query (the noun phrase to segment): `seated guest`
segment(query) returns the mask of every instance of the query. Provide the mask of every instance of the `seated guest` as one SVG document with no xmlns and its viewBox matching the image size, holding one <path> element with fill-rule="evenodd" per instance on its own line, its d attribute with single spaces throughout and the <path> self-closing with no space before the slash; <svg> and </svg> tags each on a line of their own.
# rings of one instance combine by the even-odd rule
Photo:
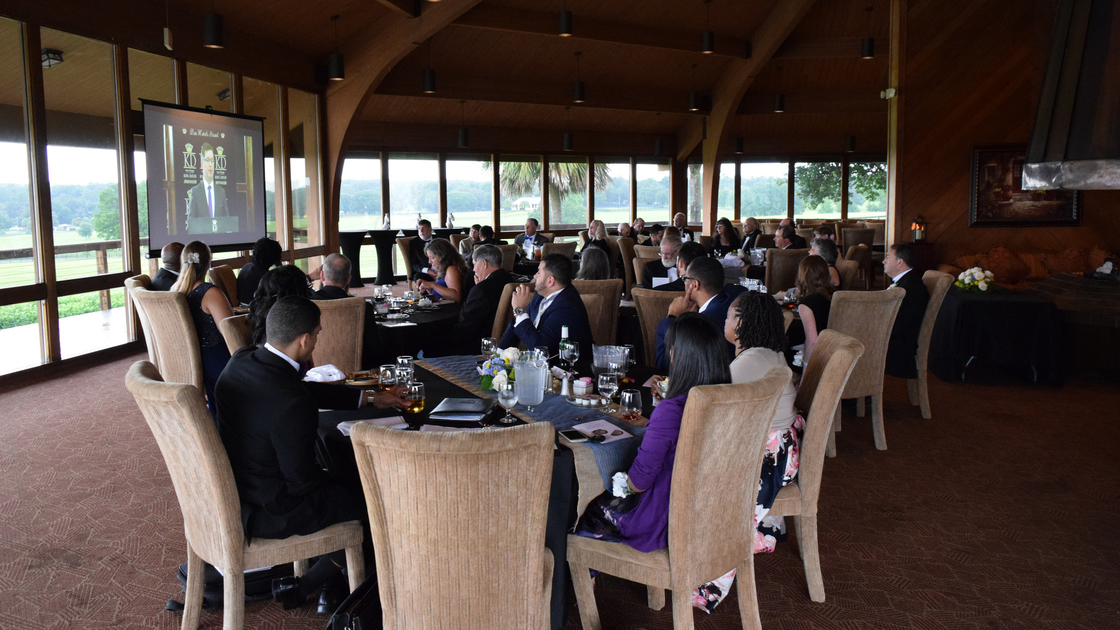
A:
<svg viewBox="0 0 1120 630">
<path fill-rule="evenodd" d="M 676 268 L 678 275 L 677 279 L 654 288 L 654 290 L 661 291 L 685 291 L 685 282 L 683 278 L 686 274 L 686 270 L 693 260 L 708 255 L 704 247 L 697 242 L 693 241 L 682 245 L 678 253 Z"/>
<path fill-rule="evenodd" d="M 616 232 L 617 236 L 621 238 L 634 238 L 635 233 L 629 224 L 625 222 L 619 224 Z"/>
<path fill-rule="evenodd" d="M 799 266 L 796 287 L 797 291 L 799 320 L 795 320 L 790 326 L 787 332 L 788 346 L 804 344 L 803 355 L 806 363 L 809 359 L 819 333 L 827 328 L 832 294 L 836 291 L 829 279 L 828 267 L 823 258 L 815 256 L 809 256 L 802 260 Z"/>
<path fill-rule="evenodd" d="M 479 231 L 479 233 L 481 240 L 475 244 L 476 247 L 483 244 L 492 245 L 504 245 L 505 241 L 495 238 L 493 229 L 489 226 L 482 226 Z"/>
<path fill-rule="evenodd" d="M 789 218 L 784 218 L 779 224 L 779 228 L 790 228 L 792 236 L 786 236 L 791 241 L 793 249 L 807 249 L 808 246 L 806 240 L 796 232 L 797 227 L 795 221 Z"/>
<path fill-rule="evenodd" d="M 799 449 L 804 430 L 804 420 L 795 407 L 797 391 L 791 380 L 786 384 L 772 420 L 763 461 L 755 512 L 754 553 L 773 552 L 777 541 L 785 539 L 786 530 L 783 518 L 766 516 L 781 488 L 793 482 L 796 478 L 799 466 Z M 782 310 L 770 295 L 753 291 L 740 294 L 728 311 L 724 330 L 725 338 L 735 346 L 736 358 L 730 363 L 731 383 L 743 383 L 761 380 L 770 370 L 785 366 L 786 340 Z"/>
<path fill-rule="evenodd" d="M 572 266 L 568 258 L 560 254 L 550 254 L 543 258 L 534 277 L 536 294 L 532 293 L 526 286 L 520 286 L 514 291 L 511 302 L 514 318 L 507 328 L 498 343 L 502 349 L 523 343 L 525 348 L 548 347 L 550 356 L 558 353 L 563 325 L 568 328 L 569 340 L 579 344 L 582 353 L 591 353 L 592 339 L 589 319 L 583 302 L 576 289 L 570 286 Z"/>
<path fill-rule="evenodd" d="M 321 288 L 317 291 L 312 291 L 311 300 L 330 300 L 352 297 L 348 291 L 351 275 L 351 263 L 346 256 L 338 253 L 332 253 L 325 258 L 321 270 Z M 362 356 L 361 363 L 362 369 L 373 369 L 392 357 L 382 356 L 384 347 L 381 342 L 376 320 L 373 303 L 365 302 L 365 314 L 363 326 Z"/>
<path fill-rule="evenodd" d="M 665 335 L 673 319 L 687 312 L 698 312 L 722 326 L 726 319 L 726 314 L 731 302 L 746 289 L 738 285 L 725 285 L 723 268 L 717 259 L 706 257 L 695 258 L 688 267 L 685 282 L 685 295 L 677 298 L 670 304 L 668 316 L 659 323 L 657 334 L 656 364 L 661 370 L 668 366 L 669 360 L 666 350 Z M 729 360 L 734 349 L 728 344 L 724 350 L 725 359 Z"/>
<path fill-rule="evenodd" d="M 720 258 L 731 252 L 740 248 L 741 242 L 739 235 L 729 219 L 725 218 L 721 218 L 717 221 L 716 228 L 716 232 L 710 240 L 708 249 L 710 254 L 715 257 Z"/>
<path fill-rule="evenodd" d="M 819 238 L 831 240 L 835 245 L 836 237 L 834 226 L 829 225 L 822 225 L 814 228 L 814 238 Z"/>
<path fill-rule="evenodd" d="M 633 237 L 637 240 L 644 236 L 648 236 L 648 233 L 645 229 L 645 222 L 643 218 L 637 217 L 634 222 L 632 228 Z"/>
<path fill-rule="evenodd" d="M 178 279 L 181 266 L 181 253 L 184 247 L 183 243 L 173 242 L 163 246 L 161 253 L 162 267 L 151 280 L 150 289 L 156 291 L 169 291 Z"/>
<path fill-rule="evenodd" d="M 254 244 L 251 255 L 251 261 L 241 268 L 237 277 L 237 284 L 238 298 L 240 302 L 247 305 L 252 299 L 262 278 L 270 269 L 281 264 L 282 258 L 282 248 L 278 242 L 267 237 L 262 237 Z"/>
<path fill-rule="evenodd" d="M 920 275 L 913 270 L 913 256 L 911 248 L 905 244 L 892 245 L 884 259 L 883 264 L 885 273 L 892 278 L 891 289 L 900 288 L 905 290 L 906 294 L 899 309 L 891 334 L 888 347 L 885 366 L 886 374 L 900 378 L 917 378 L 916 353 L 921 326 L 929 300 L 929 293 Z"/>
<path fill-rule="evenodd" d="M 266 330 L 265 326 L 267 316 L 274 303 L 282 297 L 293 296 L 311 298 L 312 294 L 308 286 L 307 276 L 296 265 L 285 265 L 269 270 L 262 278 L 250 304 L 246 322 L 251 330 L 253 346 L 263 346 L 266 340 L 265 336 Z"/>
<path fill-rule="evenodd" d="M 530 246 L 538 248 L 544 244 L 550 242 L 548 238 L 538 233 L 539 223 L 537 219 L 530 218 L 526 221 L 524 233 L 517 235 L 514 240 L 520 254 L 525 256 L 526 248 Z"/>
<path fill-rule="evenodd" d="M 610 279 L 611 275 L 611 271 L 608 256 L 603 250 L 597 247 L 585 248 L 580 260 L 580 269 L 576 279 L 579 280 L 601 280 Z"/>
<path fill-rule="evenodd" d="M 668 236 L 673 236 L 681 238 L 681 231 L 677 228 L 673 226 L 668 226 L 663 230 L 662 235 L 663 239 Z"/>
<path fill-rule="evenodd" d="M 431 222 L 425 218 L 417 222 L 418 236 L 412 238 L 409 243 L 409 266 L 410 272 L 409 279 L 413 281 L 423 280 L 432 282 L 434 270 L 430 267 L 425 248 L 433 239 Z"/>
<path fill-rule="evenodd" d="M 216 416 L 215 397 L 215 387 L 219 376 L 230 358 L 228 348 L 217 326 L 222 320 L 233 315 L 228 299 L 220 289 L 205 281 L 206 273 L 210 267 L 211 255 L 209 247 L 201 241 L 192 241 L 185 246 L 181 255 L 182 261 L 179 277 L 170 290 L 185 294 L 200 349 L 205 393 L 211 414 Z"/>
<path fill-rule="evenodd" d="M 810 255 L 819 256 L 824 259 L 828 266 L 830 282 L 837 290 L 840 286 L 840 275 L 835 263 L 838 257 L 838 251 L 834 241 L 826 238 L 817 237 L 813 239 L 810 245 Z"/>
<path fill-rule="evenodd" d="M 664 227 L 660 224 L 653 224 L 649 230 L 649 240 L 642 244 L 652 246 L 659 246 L 664 235 Z"/>
<path fill-rule="evenodd" d="M 679 232 L 683 243 L 694 239 L 693 231 L 688 228 L 685 214 L 682 212 L 677 212 L 673 218 L 673 225 Z"/>
<path fill-rule="evenodd" d="M 408 404 L 398 390 L 380 392 L 302 381 L 303 368 L 311 359 L 321 329 L 319 308 L 307 299 L 289 296 L 276 301 L 266 320 L 267 342 L 260 348 L 243 348 L 234 355 L 217 385 L 219 431 L 229 459 L 241 504 L 241 519 L 246 539 L 281 539 L 296 535 L 308 535 L 337 523 L 353 520 L 369 522 L 361 485 L 332 479 L 315 458 L 320 409 L 354 409 L 371 404 L 379 409 L 404 408 Z M 329 580 L 341 581 L 344 551 L 321 557 L 304 576 L 274 581 L 273 595 L 287 610 L 300 606 L 306 597 Z M 329 615 L 337 604 L 324 603 L 328 592 L 319 601 Z"/>
<path fill-rule="evenodd" d="M 459 253 L 465 258 L 469 258 L 473 251 L 474 247 L 478 245 L 481 240 L 480 230 L 482 226 L 479 224 L 473 224 L 470 229 L 468 237 L 460 241 L 458 245 Z"/>
<path fill-rule="evenodd" d="M 514 281 L 512 274 L 502 268 L 502 252 L 495 245 L 480 245 L 475 248 L 473 256 L 473 269 L 475 285 L 468 294 L 457 321 L 452 330 L 458 354 L 475 354 L 479 352 L 481 339 L 491 335 L 500 299 L 506 284 Z"/>
<path fill-rule="evenodd" d="M 440 298 L 455 302 L 462 302 L 473 284 L 473 276 L 463 258 L 446 239 L 435 238 L 427 245 L 425 253 L 429 262 L 430 272 L 438 279 L 434 281 L 419 280 L 416 287 L 422 291 L 430 291 Z"/>
<path fill-rule="evenodd" d="M 757 220 L 753 217 L 749 217 L 744 222 L 744 231 L 742 244 L 740 249 L 744 252 L 749 253 L 749 250 L 755 247 L 757 239 L 762 233 Z"/>
<path fill-rule="evenodd" d="M 680 238 L 674 235 L 663 237 L 660 244 L 661 255 L 660 260 L 651 261 L 644 266 L 641 275 L 641 285 L 646 288 L 655 288 L 654 278 L 663 278 L 670 283 L 678 278 L 676 267 L 678 253 L 682 245 Z M 664 282 L 658 282 L 658 286 Z"/>
<path fill-rule="evenodd" d="M 596 219 L 589 224 L 587 236 L 587 240 L 581 249 L 580 254 L 581 255 L 592 247 L 600 248 L 610 256 L 610 247 L 607 240 L 607 235 L 604 223 L 600 220 Z"/>
</svg>

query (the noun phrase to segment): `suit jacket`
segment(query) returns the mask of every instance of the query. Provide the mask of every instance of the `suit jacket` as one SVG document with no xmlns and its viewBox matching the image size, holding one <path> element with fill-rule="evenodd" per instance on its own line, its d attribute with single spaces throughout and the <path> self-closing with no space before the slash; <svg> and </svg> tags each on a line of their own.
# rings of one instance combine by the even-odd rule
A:
<svg viewBox="0 0 1120 630">
<path fill-rule="evenodd" d="M 745 235 L 741 249 L 745 251 L 750 249 L 754 247 L 758 236 L 762 233 L 760 229 L 757 229 Z"/>
<path fill-rule="evenodd" d="M 541 294 L 535 294 L 527 309 L 528 319 L 517 325 L 516 318 L 508 325 L 499 342 L 500 347 L 505 348 L 524 343 L 526 348 L 531 349 L 541 346 L 548 346 L 550 355 L 558 354 L 562 326 L 568 326 L 569 340 L 579 344 L 581 355 L 590 355 L 592 344 L 591 328 L 585 306 L 577 290 L 570 285 L 561 291 L 542 315 L 538 324 L 535 328 L 533 322 L 543 298 Z"/>
<path fill-rule="evenodd" d="M 695 236 L 693 230 L 686 228 L 682 228 L 684 229 L 680 229 L 682 241 L 686 242 L 691 241 L 696 241 Z"/>
<path fill-rule="evenodd" d="M 507 244 L 502 240 L 495 238 L 491 238 L 489 239 L 483 239 L 476 243 L 475 243 L 474 247 L 477 247 L 481 245 L 493 245 L 498 246 Z"/>
<path fill-rule="evenodd" d="M 686 290 L 683 279 L 678 277 L 679 278 L 666 284 L 661 285 L 657 287 L 646 287 L 658 291 L 675 291 L 682 292 Z"/>
<path fill-rule="evenodd" d="M 533 243 L 538 247 L 546 243 L 550 243 L 550 240 L 539 232 L 536 232 L 533 238 Z M 523 250 L 523 246 L 526 235 L 523 232 L 515 237 L 514 241 L 519 251 Z"/>
<path fill-rule="evenodd" d="M 729 308 L 735 299 L 747 289 L 739 285 L 725 285 L 719 294 L 713 297 L 706 307 L 700 313 L 711 318 L 723 329 Z M 676 318 L 666 317 L 659 324 L 657 333 L 656 360 L 658 369 L 668 369 L 668 351 L 665 345 L 665 336 L 672 322 Z M 729 360 L 734 359 L 734 346 L 728 342 L 727 348 Z"/>
<path fill-rule="evenodd" d="M 641 278 L 641 283 L 644 288 L 653 288 L 652 281 L 653 278 L 668 278 L 668 269 L 662 263 L 660 259 L 647 262 L 642 271 Z"/>
<path fill-rule="evenodd" d="M 236 281 L 237 285 L 238 299 L 242 304 L 247 304 L 251 303 L 262 278 L 268 270 L 257 266 L 253 262 L 249 262 L 240 269 Z"/>
<path fill-rule="evenodd" d="M 791 238 L 792 244 L 790 247 L 792 249 L 807 249 L 808 245 L 806 239 L 798 234 L 794 233 L 792 240 Z"/>
<path fill-rule="evenodd" d="M 911 270 L 901 277 L 894 287 L 904 289 L 906 294 L 902 302 L 891 333 L 885 363 L 885 373 L 900 378 L 917 378 L 916 352 L 922 322 L 929 300 L 928 290 L 917 271 Z"/>
<path fill-rule="evenodd" d="M 197 185 L 190 189 L 189 218 L 211 218 L 204 181 L 200 181 Z M 223 217 L 230 216 L 226 197 L 223 186 L 214 182 L 213 187 L 214 217 Z"/>
<path fill-rule="evenodd" d="M 479 350 L 481 338 L 490 337 L 502 293 L 506 284 L 514 281 L 511 273 L 503 269 L 497 269 L 470 290 L 463 304 L 457 323 L 453 326 L 452 334 L 457 350 L 460 354 L 476 354 Z"/>
<path fill-rule="evenodd" d="M 360 390 L 301 381 L 300 372 L 264 347 L 246 347 L 234 354 L 217 383 L 216 392 L 219 432 L 228 455 L 240 497 L 242 522 L 247 535 L 272 538 L 311 533 L 329 524 L 334 512 L 331 500 L 338 498 L 338 493 L 316 459 L 315 446 L 317 437 L 319 408 L 358 409 L 361 397 Z"/>
<path fill-rule="evenodd" d="M 430 280 L 435 280 L 430 274 L 425 274 L 423 270 L 429 267 L 429 262 L 425 250 L 427 243 L 417 236 L 410 239 L 409 257 L 410 279 L 415 280 L 418 278 Z"/>
<path fill-rule="evenodd" d="M 169 291 L 174 284 L 178 279 L 178 274 L 172 272 L 165 268 L 161 268 L 151 281 L 151 290 L 165 291 Z"/>
</svg>

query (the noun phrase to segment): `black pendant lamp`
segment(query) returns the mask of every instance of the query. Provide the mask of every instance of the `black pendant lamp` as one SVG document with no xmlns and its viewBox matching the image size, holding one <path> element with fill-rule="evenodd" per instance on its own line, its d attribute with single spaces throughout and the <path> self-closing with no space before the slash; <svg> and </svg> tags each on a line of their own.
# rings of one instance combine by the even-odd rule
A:
<svg viewBox="0 0 1120 630">
<path fill-rule="evenodd" d="M 570 107 L 566 107 L 566 129 L 567 129 L 563 135 L 562 145 L 563 151 L 570 152 L 574 150 L 574 137 L 570 130 Z"/>
<path fill-rule="evenodd" d="M 705 30 L 702 35 L 701 48 L 701 52 L 704 54 L 712 54 L 714 51 L 714 45 L 715 37 L 714 33 L 710 28 L 710 4 L 711 0 L 705 0 L 706 14 L 706 19 Z"/>
<path fill-rule="evenodd" d="M 875 42 L 874 37 L 871 36 L 871 16 L 873 9 L 872 5 L 866 8 L 868 19 L 868 26 L 867 31 L 868 35 L 862 39 L 861 46 L 861 53 L 860 58 L 865 60 L 874 58 L 875 54 Z"/>
<path fill-rule="evenodd" d="M 461 108 L 461 126 L 458 131 L 458 148 L 469 148 L 469 130 L 466 125 L 465 120 L 465 100 L 460 100 Z"/>
<path fill-rule="evenodd" d="M 340 81 L 345 78 L 344 63 L 343 55 L 339 52 L 338 41 L 338 32 L 337 27 L 340 16 L 335 15 L 331 17 L 334 27 L 334 52 L 330 53 L 327 58 L 327 75 L 329 80 L 336 81 Z"/>
<path fill-rule="evenodd" d="M 846 139 L 844 152 L 849 153 L 854 153 L 856 150 L 856 135 L 849 135 Z"/>
<path fill-rule="evenodd" d="M 573 95 L 572 99 L 574 103 L 585 103 L 585 87 L 584 83 L 580 78 L 581 74 L 580 67 L 580 61 L 581 51 L 575 51 L 575 56 L 577 67 L 576 80 L 573 86 Z"/>
<path fill-rule="evenodd" d="M 696 84 L 695 71 L 698 64 L 692 64 L 692 89 L 689 93 L 688 111 L 693 112 L 699 112 L 702 106 L 702 96 L 696 89 Z"/>
<path fill-rule="evenodd" d="M 565 8 L 559 12 L 558 34 L 562 37 L 571 37 L 573 33 L 572 28 L 572 12 Z"/>
<path fill-rule="evenodd" d="M 431 66 L 431 38 L 427 42 L 427 67 L 423 73 L 423 87 L 422 92 L 425 94 L 434 94 L 436 91 L 436 75 L 435 71 Z"/>
<path fill-rule="evenodd" d="M 661 157 L 663 154 L 663 141 L 659 138 L 654 140 L 653 157 Z"/>
<path fill-rule="evenodd" d="M 735 154 L 740 155 L 744 153 L 745 142 L 743 137 L 737 137 L 735 140 Z"/>
<path fill-rule="evenodd" d="M 209 48 L 219 49 L 224 47 L 224 19 L 222 15 L 215 12 L 212 5 L 212 11 L 204 16 L 203 33 L 203 46 Z"/>
</svg>

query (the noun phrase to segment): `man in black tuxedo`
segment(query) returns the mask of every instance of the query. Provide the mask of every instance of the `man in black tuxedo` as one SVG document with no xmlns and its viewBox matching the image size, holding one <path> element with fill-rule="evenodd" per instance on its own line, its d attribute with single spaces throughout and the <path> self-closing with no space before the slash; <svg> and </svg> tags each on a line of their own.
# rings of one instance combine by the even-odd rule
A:
<svg viewBox="0 0 1120 630">
<path fill-rule="evenodd" d="M 527 246 L 531 245 L 538 248 L 551 241 L 548 238 L 537 232 L 539 228 L 539 221 L 534 218 L 530 218 L 526 221 L 524 233 L 516 235 L 514 240 L 520 254 L 524 255 Z"/>
<path fill-rule="evenodd" d="M 741 248 L 742 251 L 748 254 L 750 249 L 756 247 L 755 243 L 762 232 L 759 226 L 757 219 L 753 217 L 749 217 L 744 222 L 744 239 Z"/>
<path fill-rule="evenodd" d="M 645 222 L 643 218 L 639 217 L 635 219 L 632 227 L 633 237 L 635 240 L 635 244 L 640 245 L 644 245 L 648 244 L 649 238 L 648 234 L 645 229 Z"/>
<path fill-rule="evenodd" d="M 679 275 L 676 269 L 677 257 L 682 246 L 681 239 L 673 234 L 662 238 L 660 243 L 661 259 L 647 262 L 641 273 L 641 285 L 645 288 L 655 288 L 653 278 L 667 278 L 671 282 L 678 279 Z"/>
<path fill-rule="evenodd" d="M 550 254 L 543 258 L 534 277 L 536 293 L 531 292 L 528 287 L 520 286 L 514 291 L 511 303 L 515 318 L 508 326 L 499 342 L 499 347 L 506 348 L 522 343 L 529 349 L 547 345 L 550 356 L 558 353 L 563 326 L 568 328 L 569 340 L 578 343 L 582 354 L 589 356 L 592 345 L 591 329 L 586 309 L 577 290 L 571 286 L 572 272 L 571 260 L 561 254 Z"/>
<path fill-rule="evenodd" d="M 698 312 L 709 317 L 722 327 L 725 323 L 729 307 L 736 297 L 746 289 L 738 285 L 725 285 L 723 268 L 717 259 L 706 256 L 695 258 L 687 268 L 685 279 L 686 295 L 677 298 L 670 304 L 668 316 L 659 323 L 657 334 L 657 349 L 656 360 L 658 368 L 667 369 L 669 360 L 664 338 L 674 318 L 686 312 Z M 727 349 L 729 361 L 734 357 L 734 347 L 728 342 Z"/>
<path fill-rule="evenodd" d="M 215 161 L 215 153 L 213 147 L 207 142 L 202 145 L 201 151 L 203 180 L 189 191 L 189 215 L 190 219 L 225 217 L 229 216 L 228 206 L 223 186 L 216 185 L 214 181 Z"/>
<path fill-rule="evenodd" d="M 329 300 L 353 297 L 348 291 L 351 276 L 352 264 L 347 257 L 339 253 L 332 253 L 326 257 L 320 271 L 321 288 L 311 294 L 311 300 Z M 363 332 L 361 367 L 367 370 L 383 364 L 393 357 L 383 356 L 385 347 L 381 342 L 375 316 L 375 309 L 371 303 L 366 302 Z"/>
<path fill-rule="evenodd" d="M 791 249 L 807 249 L 808 245 L 806 240 L 796 232 L 797 228 L 795 221 L 789 218 L 781 219 L 779 226 L 779 229 L 789 227 L 791 231 L 791 236 L 787 236 L 788 239 L 792 241 Z"/>
<path fill-rule="evenodd" d="M 929 300 L 929 293 L 920 275 L 912 269 L 913 259 L 912 252 L 907 244 L 893 244 L 884 259 L 883 263 L 885 274 L 893 278 L 891 289 L 900 288 L 906 292 L 893 326 L 886 356 L 885 370 L 886 374 L 900 378 L 917 378 L 916 353 L 921 326 Z"/>
<path fill-rule="evenodd" d="M 184 247 L 183 243 L 173 242 L 164 246 L 161 252 L 161 257 L 162 267 L 151 280 L 150 290 L 166 291 L 170 290 L 174 283 L 178 280 L 179 274 L 181 254 Z"/>
<path fill-rule="evenodd" d="M 502 252 L 494 245 L 482 245 L 475 248 L 473 256 L 473 267 L 475 278 L 475 285 L 467 295 L 458 319 L 451 332 L 459 354 L 475 354 L 479 352 L 481 338 L 490 337 L 502 293 L 506 284 L 514 281 L 512 274 L 502 268 Z"/>
<path fill-rule="evenodd" d="M 664 235 L 664 227 L 660 224 L 652 224 L 649 229 L 650 239 L 643 245 L 659 246 Z"/>
<path fill-rule="evenodd" d="M 267 343 L 262 347 L 246 347 L 234 354 L 217 382 L 216 393 L 219 431 L 231 465 L 241 504 L 241 516 L 246 538 L 280 538 L 313 533 L 333 524 L 351 520 L 368 521 L 360 483 L 347 484 L 333 479 L 318 464 L 315 452 L 320 409 L 354 409 L 370 404 L 380 409 L 403 408 L 408 404 L 399 391 L 377 392 L 302 381 L 304 365 L 311 360 L 321 327 L 319 307 L 305 298 L 291 296 L 278 299 L 266 318 Z M 288 609 L 299 606 L 305 597 L 331 578 L 337 579 L 345 562 L 341 551 L 321 558 L 305 576 L 273 585 L 274 595 Z"/>
<path fill-rule="evenodd" d="M 677 263 L 676 267 L 678 275 L 677 279 L 665 284 L 652 288 L 658 291 L 684 291 L 686 290 L 684 277 L 688 268 L 692 261 L 698 258 L 708 256 L 707 250 L 697 242 L 689 242 L 682 245 L 677 255 Z"/>
<path fill-rule="evenodd" d="M 432 226 L 430 221 L 422 218 L 417 224 L 419 235 L 410 239 L 409 255 L 410 281 L 422 280 L 434 283 L 434 270 L 430 269 L 425 247 L 432 241 Z"/>
<path fill-rule="evenodd" d="M 684 213 L 678 211 L 673 219 L 673 226 L 677 228 L 680 232 L 682 242 L 687 242 L 695 239 L 693 231 L 687 228 L 687 221 Z"/>
</svg>

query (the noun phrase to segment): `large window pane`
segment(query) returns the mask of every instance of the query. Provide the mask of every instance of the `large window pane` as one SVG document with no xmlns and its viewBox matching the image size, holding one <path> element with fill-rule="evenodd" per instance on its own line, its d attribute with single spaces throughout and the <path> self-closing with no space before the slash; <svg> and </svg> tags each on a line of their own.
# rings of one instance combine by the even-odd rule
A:
<svg viewBox="0 0 1120 630">
<path fill-rule="evenodd" d="M 66 279 L 122 271 L 121 230 L 115 111 L 115 96 L 112 50 L 108 44 L 45 28 L 41 32 L 44 47 L 62 51 L 64 62 L 43 70 L 48 146 L 47 155 L 53 217 L 57 279 Z M 88 221 L 93 230 L 72 227 Z"/>
<path fill-rule="evenodd" d="M 276 182 L 279 177 L 278 171 L 280 164 L 276 157 L 280 127 L 279 110 L 279 87 L 272 83 L 245 77 L 243 81 L 244 97 L 244 110 L 246 114 L 264 118 L 264 169 L 265 181 L 266 235 L 276 240 Z"/>
<path fill-rule="evenodd" d="M 573 229 L 586 227 L 588 220 L 587 192 L 588 188 L 588 162 L 586 158 L 573 158 L 549 162 L 549 229 Z M 610 179 L 602 165 L 596 165 L 596 175 L 603 178 L 595 182 L 597 189 Z"/>
<path fill-rule="evenodd" d="M 703 165 L 699 163 L 691 163 L 687 165 L 687 201 L 686 205 L 687 209 L 686 216 L 688 225 L 696 225 L 702 223 L 702 211 L 703 207 L 702 190 L 702 171 Z"/>
<path fill-rule="evenodd" d="M 38 281 L 33 255 L 32 218 L 29 193 L 28 156 L 24 124 L 24 85 L 22 71 L 0 73 L 0 100 L 8 114 L 0 118 L 0 161 L 4 165 L 0 172 L 0 287 L 6 287 L 32 284 Z M 0 18 L 0 61 L 11 70 L 22 67 L 22 43 L 19 23 Z M 17 361 L 32 360 L 28 357 L 12 358 Z M 33 341 L 37 345 L 39 337 L 36 331 Z M 4 326 L 1 314 L 0 326 Z M 0 347 L 8 347 L 0 341 Z"/>
<path fill-rule="evenodd" d="M 541 162 L 539 156 L 529 156 L 521 158 L 499 161 L 499 180 L 501 189 L 500 204 L 500 214 L 501 230 L 521 232 L 527 219 L 531 217 L 542 221 L 541 198 Z"/>
<path fill-rule="evenodd" d="M 288 92 L 291 151 L 290 156 L 294 240 L 296 248 L 321 245 L 323 241 L 318 128 L 318 98 L 313 94 L 289 88 Z"/>
<path fill-rule="evenodd" d="M 795 199 L 794 212 L 795 219 L 840 218 L 840 196 L 842 165 L 836 162 L 795 163 L 794 188 Z"/>
<path fill-rule="evenodd" d="M 772 163 L 740 163 L 741 193 L 740 217 L 744 219 L 749 217 L 762 218 L 782 218 L 787 216 L 788 188 L 788 164 L 784 162 Z"/>
<path fill-rule="evenodd" d="M 199 108 L 210 108 L 217 111 L 234 112 L 234 102 L 232 98 L 232 77 L 230 73 L 200 65 L 187 63 L 187 94 L 189 102 L 189 106 Z"/>
<path fill-rule="evenodd" d="M 595 217 L 604 222 L 609 230 L 617 229 L 618 224 L 624 222 L 630 223 L 630 165 L 628 160 L 608 163 L 596 163 L 596 170 L 597 184 L 595 191 Z"/>
<path fill-rule="evenodd" d="M 340 191 L 340 208 L 339 231 L 378 229 L 382 227 L 381 183 L 381 159 L 372 159 L 347 157 L 343 163 Z M 373 277 L 377 274 L 377 260 L 375 248 L 371 245 L 361 247 L 360 266 L 364 276 Z"/>
<path fill-rule="evenodd" d="M 849 179 L 849 197 L 848 218 L 853 219 L 885 219 L 886 211 L 886 162 L 857 162 L 849 165 L 850 172 Z"/>
<path fill-rule="evenodd" d="M 172 103 L 174 99 L 174 63 L 172 59 L 132 49 L 128 49 L 130 91 L 133 110 L 142 110 L 140 99 Z M 145 260 L 149 251 L 148 242 L 147 183 L 144 135 L 134 135 L 134 171 L 137 193 L 137 202 L 141 242 L 139 246 L 141 262 Z M 146 271 L 143 264 L 139 271 Z"/>
<path fill-rule="evenodd" d="M 59 321 L 62 358 L 64 359 L 123 344 L 128 341 L 124 287 L 110 290 L 60 297 L 59 302 L 60 321 Z"/>
<path fill-rule="evenodd" d="M 735 172 L 736 164 L 733 162 L 725 162 L 720 165 L 719 171 L 717 207 L 719 211 L 719 215 L 730 219 L 734 219 L 735 206 L 735 192 L 734 188 L 735 180 Z"/>
<path fill-rule="evenodd" d="M 415 229 L 420 218 L 428 219 L 434 227 L 440 227 L 439 216 L 439 174 L 438 161 L 434 156 L 423 154 L 389 154 L 389 184 L 391 227 L 395 229 Z"/>
<path fill-rule="evenodd" d="M 42 364 L 44 362 L 42 353 L 40 315 L 42 302 L 30 302 L 0 306 L 0 345 L 4 350 L 0 354 L 0 374 L 5 374 Z"/>
<path fill-rule="evenodd" d="M 492 176 L 487 160 L 481 158 L 467 159 L 449 157 L 446 162 L 447 194 L 448 214 L 454 216 L 454 226 L 459 227 L 468 227 L 473 224 L 492 225 L 492 193 L 493 189 Z"/>
<path fill-rule="evenodd" d="M 636 165 L 637 191 L 637 217 L 641 217 L 646 221 L 647 225 L 656 223 L 667 224 L 670 210 L 670 167 L 667 163 L 640 163 Z"/>
</svg>

